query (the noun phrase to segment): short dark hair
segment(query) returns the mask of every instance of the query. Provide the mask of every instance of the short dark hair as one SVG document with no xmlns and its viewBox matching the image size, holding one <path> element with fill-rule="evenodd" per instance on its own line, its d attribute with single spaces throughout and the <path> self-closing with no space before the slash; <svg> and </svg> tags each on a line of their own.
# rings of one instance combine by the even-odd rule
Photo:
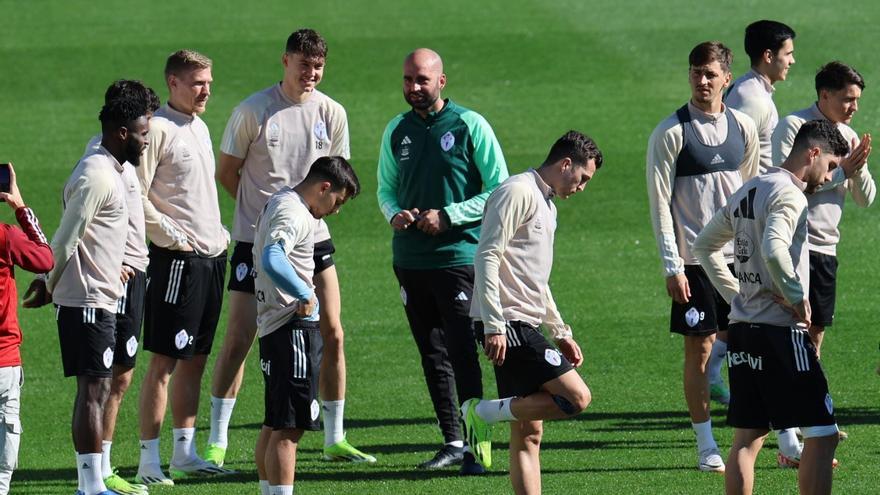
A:
<svg viewBox="0 0 880 495">
<path fill-rule="evenodd" d="M 99 114 L 99 119 L 102 124 L 102 130 L 107 131 L 117 129 L 121 127 L 130 127 L 132 123 L 148 113 L 148 109 L 149 101 L 141 97 L 130 94 L 121 94 L 106 102 Z"/>
<path fill-rule="evenodd" d="M 570 158 L 575 165 L 585 166 L 591 158 L 594 160 L 596 169 L 600 168 L 603 162 L 603 157 L 602 153 L 592 138 L 576 130 L 570 130 L 558 139 L 553 145 L 543 165 L 550 165 L 565 158 Z"/>
<path fill-rule="evenodd" d="M 213 63 L 211 59 L 201 53 L 191 50 L 183 49 L 173 53 L 167 58 L 164 72 L 167 79 L 171 74 L 180 77 L 183 72 L 211 68 Z"/>
<path fill-rule="evenodd" d="M 714 61 L 718 61 L 725 72 L 729 72 L 733 58 L 732 51 L 722 43 L 717 41 L 706 41 L 695 46 L 691 51 L 688 58 L 690 67 L 698 67 L 710 64 Z"/>
<path fill-rule="evenodd" d="M 759 20 L 747 26 L 745 31 L 744 46 L 745 50 L 749 57 L 752 65 L 756 65 L 760 60 L 765 50 L 769 50 L 775 54 L 780 50 L 786 40 L 793 39 L 796 37 L 795 31 L 787 25 L 780 22 L 769 20 Z"/>
<path fill-rule="evenodd" d="M 340 156 L 326 156 L 317 159 L 311 166 L 308 173 L 303 182 L 327 181 L 330 182 L 334 190 L 340 190 L 344 189 L 346 192 L 346 198 L 350 199 L 358 195 L 360 191 L 360 185 L 359 180 L 353 168 L 346 159 Z"/>
<path fill-rule="evenodd" d="M 326 58 L 328 49 L 324 39 L 316 30 L 305 28 L 293 32 L 289 37 L 286 44 L 286 53 L 299 53 L 308 58 Z"/>
<path fill-rule="evenodd" d="M 157 95 L 151 88 L 147 87 L 139 80 L 132 80 L 120 79 L 111 84 L 106 91 L 104 98 L 105 103 L 122 96 L 129 96 L 135 98 L 140 98 L 147 102 L 147 109 L 150 113 L 154 113 L 160 107 L 161 103 Z"/>
<path fill-rule="evenodd" d="M 816 146 L 820 148 L 824 153 L 830 153 L 838 157 L 844 157 L 850 152 L 850 148 L 845 139 L 838 129 L 836 124 L 824 119 L 807 121 L 800 128 L 794 140 L 790 154 L 803 151 L 804 149 Z"/>
<path fill-rule="evenodd" d="M 832 61 L 822 66 L 818 71 L 815 77 L 815 84 L 817 95 L 823 90 L 837 91 L 842 89 L 849 85 L 855 84 L 863 91 L 865 87 L 864 80 L 860 73 L 854 68 L 840 61 Z"/>
</svg>

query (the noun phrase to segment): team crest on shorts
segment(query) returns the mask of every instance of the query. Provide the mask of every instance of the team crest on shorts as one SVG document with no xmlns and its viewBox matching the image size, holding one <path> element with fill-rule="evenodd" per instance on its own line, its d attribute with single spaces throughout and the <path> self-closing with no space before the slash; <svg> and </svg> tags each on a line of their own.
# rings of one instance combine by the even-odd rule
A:
<svg viewBox="0 0 880 495">
<path fill-rule="evenodd" d="M 441 138 L 440 141 L 441 147 L 443 151 L 448 151 L 452 148 L 455 143 L 455 138 L 451 131 L 447 131 Z"/>
<path fill-rule="evenodd" d="M 320 408 L 317 400 L 312 399 L 314 400 L 311 403 L 310 410 L 311 420 L 314 421 L 317 419 L 320 411 Z"/>
<path fill-rule="evenodd" d="M 322 141 L 328 138 L 326 126 L 323 121 L 320 120 L 315 123 L 314 129 L 314 133 L 317 140 Z"/>
<path fill-rule="evenodd" d="M 179 350 L 184 349 L 187 345 L 190 339 L 189 335 L 185 329 L 181 329 L 175 336 L 175 347 Z"/>
<path fill-rule="evenodd" d="M 561 363 L 561 356 L 558 350 L 552 349 L 546 349 L 545 352 L 544 357 L 547 362 L 553 366 L 559 366 Z"/>
<path fill-rule="evenodd" d="M 242 262 L 237 265 L 235 274 L 236 278 L 241 283 L 245 278 L 248 272 L 248 267 L 246 263 Z"/>
<path fill-rule="evenodd" d="M 698 325 L 700 321 L 702 321 L 705 315 L 705 314 L 699 311 L 695 307 L 691 307 L 685 314 L 685 320 L 688 326 L 692 327 L 692 328 Z"/>
<path fill-rule="evenodd" d="M 827 410 L 829 414 L 833 414 L 834 407 L 833 406 L 833 401 L 829 393 L 826 393 L 825 400 L 825 405 Z"/>
<path fill-rule="evenodd" d="M 133 357 L 138 349 L 138 343 L 137 339 L 132 335 L 126 342 L 126 350 L 129 357 Z"/>
<path fill-rule="evenodd" d="M 113 363 L 114 352 L 111 347 L 107 347 L 107 348 L 104 352 L 102 357 L 104 366 L 109 369 Z"/>
</svg>

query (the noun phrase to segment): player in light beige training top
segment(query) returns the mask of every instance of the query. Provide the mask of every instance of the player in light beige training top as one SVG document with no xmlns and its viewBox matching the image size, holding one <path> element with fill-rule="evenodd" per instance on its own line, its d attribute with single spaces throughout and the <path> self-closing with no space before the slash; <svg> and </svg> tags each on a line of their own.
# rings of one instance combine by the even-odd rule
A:
<svg viewBox="0 0 880 495">
<path fill-rule="evenodd" d="M 228 234 L 221 223 L 214 173 L 214 156 L 208 128 L 199 116 L 206 108 L 212 81 L 211 60 L 197 52 L 181 50 L 168 57 L 164 71 L 169 93 L 168 102 L 156 112 L 151 120 L 150 146 L 138 173 L 141 184 L 147 235 L 150 239 L 147 296 L 144 329 L 144 348 L 153 353 L 141 388 L 140 407 L 141 456 L 136 480 L 148 484 L 174 484 L 160 469 L 159 440 L 172 374 L 174 378 L 170 386 L 173 429 L 173 453 L 170 464 L 171 475 L 176 478 L 222 474 L 225 470 L 199 458 L 194 442 L 202 373 L 211 348 L 222 304 Z"/>
<path fill-rule="evenodd" d="M 779 168 L 772 167 L 764 174 L 745 183 L 715 215 L 695 240 L 693 250 L 713 284 L 730 304 L 729 355 L 731 396 L 727 422 L 735 428 L 724 485 L 728 494 L 752 494 L 755 461 L 770 428 L 801 428 L 805 443 L 798 476 L 800 494 L 831 494 L 833 458 L 838 436 L 831 395 L 815 349 L 807 332 L 812 316 L 809 292 L 808 224 L 807 197 L 831 178 L 831 172 L 849 151 L 847 144 L 833 124 L 824 119 L 811 121 L 801 126 L 793 142 L 789 155 Z M 731 273 L 724 250 L 733 239 L 735 248 L 735 266 Z"/>
<path fill-rule="evenodd" d="M 516 494 L 541 494 L 541 474 L 539 454 L 544 420 L 571 417 L 583 411 L 591 400 L 590 391 L 574 368 L 582 364 L 583 356 L 569 326 L 565 324 L 556 306 L 549 285 L 557 217 L 553 197 L 566 199 L 583 190 L 603 163 L 603 155 L 592 139 L 577 131 L 569 131 L 555 142 L 542 165 L 506 179 L 488 198 L 474 264 L 475 278 L 474 297 L 470 312 L 475 321 L 475 331 L 494 367 L 500 400 L 467 399 L 461 408 L 469 444 L 480 462 L 487 467 L 491 465 L 490 442 L 491 424 L 504 421 L 510 423 L 510 476 Z M 539 328 L 543 324 L 554 338 L 554 346 L 547 342 Z"/>
<path fill-rule="evenodd" d="M 799 128 L 808 120 L 825 119 L 835 123 L 848 144 L 852 144 L 852 151 L 840 164 L 831 181 L 818 192 L 808 197 L 809 207 L 810 296 L 813 312 L 810 336 L 820 357 L 825 328 L 833 324 L 836 296 L 836 279 L 837 267 L 836 246 L 840 239 L 839 224 L 848 191 L 857 206 L 866 207 L 872 203 L 876 194 L 875 182 L 866 165 L 867 158 L 871 151 L 871 137 L 867 134 L 861 139 L 849 125 L 857 109 L 864 83 L 862 76 L 854 69 L 840 62 L 830 62 L 821 68 L 815 77 L 817 100 L 815 104 L 787 116 L 781 121 L 772 137 L 773 160 L 779 164 L 787 157 Z M 801 446 L 793 430 L 779 431 L 779 449 L 777 460 L 780 467 L 798 467 Z"/>
<path fill-rule="evenodd" d="M 77 377 L 77 393 L 74 405 L 72 428 L 80 492 L 91 495 L 113 494 L 105 487 L 102 466 L 103 415 L 113 373 L 117 303 L 123 295 L 123 262 L 129 225 L 125 188 L 122 177 L 124 162 L 137 167 L 148 140 L 148 100 L 128 94 L 113 98 L 105 104 L 100 114 L 102 129 L 101 145 L 96 149 L 88 148 L 69 178 L 63 192 L 64 209 L 59 227 L 51 243 L 55 264 L 44 285 L 36 280 L 26 295 L 25 306 L 36 307 L 51 302 L 55 303 L 64 375 Z"/>
<path fill-rule="evenodd" d="M 724 471 L 724 464 L 712 433 L 709 409 L 709 389 L 706 368 L 716 333 L 726 331 L 728 309 L 726 303 L 712 287 L 691 251 L 693 239 L 718 208 L 726 204 L 727 198 L 758 171 L 760 145 L 754 122 L 746 115 L 722 104 L 722 93 L 731 81 L 730 66 L 732 55 L 728 48 L 719 42 L 703 42 L 690 52 L 689 81 L 692 95 L 690 101 L 658 125 L 650 137 L 647 153 L 647 185 L 652 223 L 666 279 L 667 292 L 672 299 L 670 331 L 684 335 L 684 385 L 685 399 L 697 439 L 698 469 L 705 471 Z M 727 246 L 725 252 L 732 263 L 732 246 Z"/>
<path fill-rule="evenodd" d="M 252 252 L 255 220 L 270 196 L 285 186 L 294 187 L 303 180 L 311 165 L 318 157 L 335 156 L 350 157 L 347 117 L 342 106 L 316 88 L 323 78 L 328 47 L 320 34 L 310 29 L 300 29 L 290 35 L 281 61 L 284 69 L 282 81 L 250 96 L 238 105 L 229 119 L 222 141 L 217 179 L 228 193 L 236 199 L 235 215 L 232 236 L 236 243 L 230 260 L 231 274 L 228 286 L 230 310 L 226 336 L 215 366 L 212 384 L 211 429 L 206 457 L 219 465 L 225 461 L 228 425 L 243 376 L 245 359 L 254 341 L 256 325 Z M 343 424 L 346 372 L 343 344 L 344 335 L 340 316 L 341 304 L 337 274 L 332 255 L 335 250 L 325 223 L 321 221 L 315 237 L 315 274 L 316 294 L 321 303 L 320 327 L 324 343 L 320 377 L 320 386 L 325 436 L 324 459 L 359 462 L 375 462 L 375 458 L 352 447 L 345 438 Z M 257 466 L 261 479 L 265 480 L 262 459 L 257 457 Z"/>
</svg>

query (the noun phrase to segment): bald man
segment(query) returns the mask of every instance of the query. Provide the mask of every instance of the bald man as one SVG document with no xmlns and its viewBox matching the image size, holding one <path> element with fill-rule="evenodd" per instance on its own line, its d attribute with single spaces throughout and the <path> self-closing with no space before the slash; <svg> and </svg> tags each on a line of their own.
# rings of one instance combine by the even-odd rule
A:
<svg viewBox="0 0 880 495">
<path fill-rule="evenodd" d="M 445 443 L 434 457 L 419 465 L 423 469 L 438 469 L 461 463 L 461 474 L 481 474 L 483 470 L 463 442 L 458 406 L 465 400 L 482 396 L 481 374 L 469 313 L 473 289 L 474 271 L 473 265 L 484 205 L 489 195 L 508 175 L 507 167 L 499 144 L 491 127 L 482 116 L 440 96 L 447 80 L 440 55 L 424 47 L 409 54 L 403 63 L 403 95 L 411 109 L 394 117 L 387 126 L 382 138 L 378 168 L 378 198 L 380 209 L 393 230 L 393 268 L 400 285 L 400 293 L 411 331 L 421 356 L 423 372 Z"/>
</svg>

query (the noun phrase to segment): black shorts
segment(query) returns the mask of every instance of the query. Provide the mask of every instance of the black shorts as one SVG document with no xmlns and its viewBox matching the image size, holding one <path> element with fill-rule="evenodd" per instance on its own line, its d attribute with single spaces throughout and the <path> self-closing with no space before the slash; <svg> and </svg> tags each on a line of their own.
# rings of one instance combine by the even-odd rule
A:
<svg viewBox="0 0 880 495">
<path fill-rule="evenodd" d="M 136 363 L 136 356 L 141 335 L 141 329 L 143 321 L 146 292 L 146 273 L 133 268 L 134 274 L 125 285 L 125 295 L 118 302 L 116 313 L 116 324 L 115 333 L 116 347 L 114 353 L 114 364 L 133 369 Z"/>
<path fill-rule="evenodd" d="M 113 312 L 98 308 L 56 306 L 56 319 L 58 328 L 64 376 L 68 377 L 73 376 L 112 377 L 112 367 L 114 359 L 116 316 Z"/>
<path fill-rule="evenodd" d="M 833 406 L 826 379 L 807 331 L 801 329 L 758 324 L 735 323 L 730 326 L 728 337 L 728 360 L 731 397 L 727 420 L 729 425 L 737 428 L 760 429 L 783 429 L 793 427 L 827 426 L 835 424 Z"/>
<path fill-rule="evenodd" d="M 264 376 L 265 390 L 264 394 L 265 414 L 263 424 L 275 430 L 292 428 L 313 431 L 320 430 L 318 394 L 318 380 L 323 343 L 318 322 L 295 319 L 269 334 L 259 339 L 260 365 Z"/>
<path fill-rule="evenodd" d="M 230 260 L 231 275 L 227 287 L 228 291 L 233 291 L 244 292 L 254 294 L 255 292 L 254 278 L 255 274 L 253 264 L 252 243 L 237 241 L 234 247 Z"/>
<path fill-rule="evenodd" d="M 251 294 L 255 294 L 253 258 L 253 243 L 237 241 L 230 259 L 232 274 L 226 288 L 230 291 L 246 292 Z M 332 255 L 336 251 L 331 239 L 319 242 L 314 245 L 314 259 L 315 265 L 314 274 L 318 274 L 335 264 Z"/>
<path fill-rule="evenodd" d="M 522 397 L 538 392 L 544 384 L 574 369 L 573 365 L 553 346 L 548 342 L 539 329 L 518 321 L 506 322 L 507 350 L 503 365 L 494 367 L 499 398 Z M 475 320 L 474 329 L 477 339 L 482 347 L 484 343 L 483 323 Z"/>
<path fill-rule="evenodd" d="M 836 278 L 838 263 L 837 257 L 811 251 L 809 253 L 810 275 L 809 300 L 812 313 L 811 321 L 814 326 L 828 327 L 832 326 L 834 317 L 836 296 Z"/>
<path fill-rule="evenodd" d="M 707 336 L 727 329 L 730 307 L 713 285 L 703 269 L 698 265 L 685 265 L 684 273 L 687 278 L 691 294 L 691 298 L 687 304 L 672 303 L 670 322 L 670 331 L 688 336 Z M 732 266 L 728 266 L 732 270 Z"/>
<path fill-rule="evenodd" d="M 147 270 L 148 280 L 144 334 L 144 349 L 178 359 L 189 359 L 195 355 L 206 355 L 210 353 L 222 306 L 226 259 L 225 253 L 215 257 L 204 257 L 192 252 L 172 251 L 150 244 L 150 263 Z"/>
</svg>

